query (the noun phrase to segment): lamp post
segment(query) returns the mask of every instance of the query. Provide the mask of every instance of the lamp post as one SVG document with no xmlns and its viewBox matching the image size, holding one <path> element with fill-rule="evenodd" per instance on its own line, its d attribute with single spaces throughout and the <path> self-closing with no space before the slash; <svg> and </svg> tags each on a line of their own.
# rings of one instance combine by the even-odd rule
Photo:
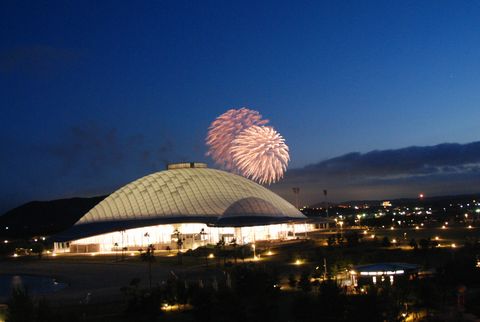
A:
<svg viewBox="0 0 480 322">
<path fill-rule="evenodd" d="M 328 192 L 325 188 L 323 191 L 325 200 L 326 210 L 326 215 L 327 219 L 329 217 L 328 210 L 329 206 L 328 208 L 327 195 Z"/>
<path fill-rule="evenodd" d="M 295 205 L 297 209 L 299 209 L 298 200 L 298 196 L 300 192 L 300 188 L 298 187 L 293 187 L 292 190 L 295 196 Z"/>
</svg>

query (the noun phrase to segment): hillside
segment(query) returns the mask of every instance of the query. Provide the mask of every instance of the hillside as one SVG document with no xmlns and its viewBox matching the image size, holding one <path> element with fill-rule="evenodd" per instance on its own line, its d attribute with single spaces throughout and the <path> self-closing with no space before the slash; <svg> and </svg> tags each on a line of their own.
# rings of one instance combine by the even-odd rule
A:
<svg viewBox="0 0 480 322">
<path fill-rule="evenodd" d="M 63 199 L 48 201 L 32 201 L 11 210 L 0 216 L 0 237 L 6 237 L 13 238 L 36 236 L 55 234 L 70 227 L 82 216 L 107 196 L 98 196 L 89 198 L 77 198 Z"/>
</svg>

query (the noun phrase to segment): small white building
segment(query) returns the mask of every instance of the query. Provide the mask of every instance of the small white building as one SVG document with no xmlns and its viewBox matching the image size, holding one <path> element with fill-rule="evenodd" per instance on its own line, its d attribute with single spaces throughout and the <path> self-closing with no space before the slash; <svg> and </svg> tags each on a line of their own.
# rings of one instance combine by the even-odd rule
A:
<svg viewBox="0 0 480 322">
<path fill-rule="evenodd" d="M 419 270 L 419 266 L 415 264 L 401 263 L 378 263 L 372 264 L 355 266 L 350 272 L 351 281 L 353 286 L 358 286 L 361 284 L 375 284 L 386 281 L 393 285 L 395 279 L 399 277 L 404 277 L 409 278 L 418 274 Z"/>
</svg>

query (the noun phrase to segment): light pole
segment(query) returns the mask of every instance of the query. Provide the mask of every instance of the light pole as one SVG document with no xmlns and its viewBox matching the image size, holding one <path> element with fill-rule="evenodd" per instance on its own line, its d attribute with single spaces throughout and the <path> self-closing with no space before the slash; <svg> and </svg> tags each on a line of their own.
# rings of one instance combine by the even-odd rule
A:
<svg viewBox="0 0 480 322">
<path fill-rule="evenodd" d="M 326 215 L 327 219 L 329 217 L 328 210 L 327 194 L 328 192 L 325 188 L 323 191 L 325 200 L 326 211 Z"/>
<path fill-rule="evenodd" d="M 293 187 L 292 190 L 295 196 L 295 205 L 297 209 L 299 209 L 298 200 L 298 196 L 300 192 L 300 188 L 298 187 Z"/>
</svg>

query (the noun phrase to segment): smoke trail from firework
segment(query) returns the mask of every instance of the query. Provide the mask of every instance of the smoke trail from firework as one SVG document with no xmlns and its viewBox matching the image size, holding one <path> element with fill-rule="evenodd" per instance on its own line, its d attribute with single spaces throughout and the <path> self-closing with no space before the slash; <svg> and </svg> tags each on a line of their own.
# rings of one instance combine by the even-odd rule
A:
<svg viewBox="0 0 480 322">
<path fill-rule="evenodd" d="M 229 170 L 233 170 L 233 163 L 231 151 L 233 140 L 244 130 L 254 125 L 264 125 L 268 123 L 268 120 L 262 120 L 261 114 L 257 111 L 246 108 L 239 109 L 231 109 L 218 117 L 210 125 L 206 140 L 206 143 L 209 148 L 206 156 L 211 156 L 215 163 Z"/>
<path fill-rule="evenodd" d="M 267 126 L 256 126 L 254 125 L 241 132 L 233 141 L 233 145 L 231 149 L 234 165 L 241 174 L 261 184 L 271 184 L 281 179 L 285 173 L 289 160 L 289 149 L 281 135 L 271 127 Z"/>
</svg>

